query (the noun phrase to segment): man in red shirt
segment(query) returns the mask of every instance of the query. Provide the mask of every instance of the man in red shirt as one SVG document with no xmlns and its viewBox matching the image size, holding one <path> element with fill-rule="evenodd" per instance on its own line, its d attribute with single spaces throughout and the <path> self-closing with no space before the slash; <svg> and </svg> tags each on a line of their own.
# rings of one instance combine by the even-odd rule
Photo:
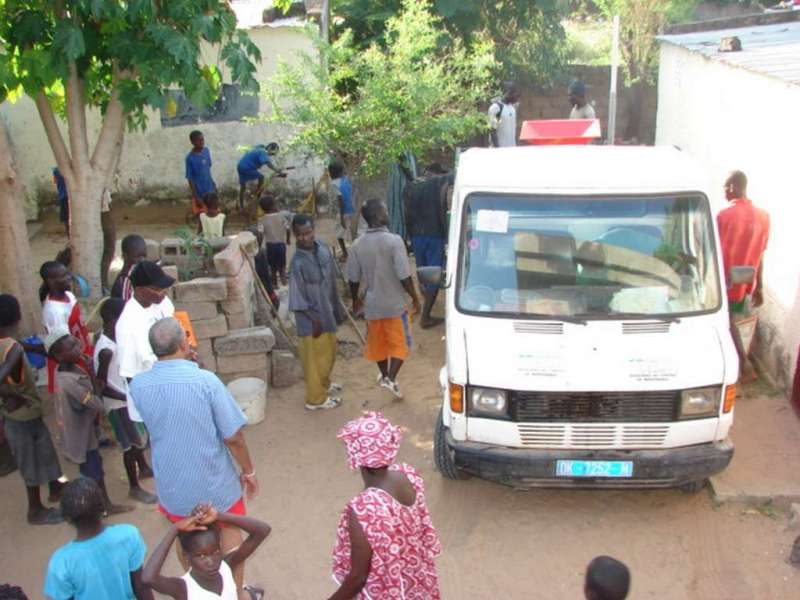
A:
<svg viewBox="0 0 800 600">
<path fill-rule="evenodd" d="M 750 266 L 755 268 L 756 274 L 754 283 L 733 285 L 729 286 L 727 291 L 731 318 L 731 332 L 740 360 L 740 372 L 743 376 L 748 370 L 747 354 L 735 323 L 737 314 L 745 313 L 749 296 L 754 308 L 763 304 L 763 255 L 767 246 L 770 226 L 768 212 L 756 207 L 747 196 L 747 177 L 742 171 L 733 171 L 726 181 L 724 187 L 726 198 L 730 205 L 719 213 L 717 218 L 726 280 L 733 266 Z"/>
<path fill-rule="evenodd" d="M 742 171 L 735 171 L 730 174 L 724 185 L 725 194 L 730 206 L 721 211 L 717 217 L 726 279 L 729 275 L 729 270 L 735 266 L 750 266 L 756 269 L 756 279 L 754 283 L 734 285 L 728 288 L 728 298 L 732 314 L 743 312 L 748 296 L 752 296 L 752 306 L 757 307 L 763 303 L 763 255 L 768 243 L 770 220 L 767 212 L 755 206 L 747 196 L 747 177 Z"/>
</svg>

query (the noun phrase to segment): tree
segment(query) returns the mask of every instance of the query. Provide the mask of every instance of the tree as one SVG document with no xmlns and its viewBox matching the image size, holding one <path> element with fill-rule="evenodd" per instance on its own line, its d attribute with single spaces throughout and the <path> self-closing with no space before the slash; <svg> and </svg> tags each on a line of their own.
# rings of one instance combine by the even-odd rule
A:
<svg viewBox="0 0 800 600">
<path fill-rule="evenodd" d="M 0 246 L 3 250 L 4 257 L 0 264 L 0 290 L 13 295 L 19 300 L 23 319 L 20 325 L 20 333 L 29 334 L 41 332 L 41 308 L 38 301 L 34 271 L 32 265 L 23 204 L 21 200 L 23 196 L 22 185 L 17 175 L 4 120 L 0 118 L 0 214 L 4 215 L 0 221 Z"/>
<path fill-rule="evenodd" d="M 222 75 L 218 66 L 202 64 L 202 43 L 219 46 L 219 57 L 230 70 L 231 80 L 246 90 L 257 91 L 253 61 L 260 60 L 259 51 L 243 31 L 236 31 L 236 19 L 225 0 L 170 0 L 166 3 L 149 0 L 0 0 L 0 41 L 4 47 L 0 60 L 0 100 L 25 93 L 34 100 L 57 164 L 66 181 L 69 193 L 73 268 L 88 279 L 94 296 L 100 293 L 99 259 L 101 252 L 100 200 L 103 188 L 109 183 L 121 147 L 126 127 L 143 129 L 147 124 L 146 107 L 165 107 L 170 86 L 180 86 L 195 104 L 204 105 L 216 99 Z M 102 124 L 92 144 L 87 126 L 87 111 L 90 107 L 102 112 Z M 59 128 L 59 116 L 67 122 L 66 141 Z"/>
<path fill-rule="evenodd" d="M 639 136 L 644 86 L 655 82 L 658 67 L 659 45 L 656 37 L 668 24 L 687 17 L 691 14 L 697 4 L 697 0 L 594 0 L 595 4 L 603 15 L 610 20 L 616 15 L 620 15 L 620 49 L 626 84 L 632 88 L 633 98 L 628 128 L 624 136 L 629 139 Z"/>
<path fill-rule="evenodd" d="M 430 4 L 431 13 L 441 18 L 438 24 L 466 44 L 488 38 L 494 43 L 498 62 L 496 74 L 499 79 L 514 79 L 525 84 L 547 87 L 559 78 L 565 66 L 567 54 L 566 34 L 560 22 L 565 14 L 560 0 L 433 0 Z M 333 0 L 332 5 L 336 24 L 334 34 L 340 34 L 349 28 L 353 33 L 353 39 L 359 46 L 366 47 L 375 42 L 383 43 L 388 19 L 400 12 L 403 4 L 402 0 Z"/>
<path fill-rule="evenodd" d="M 495 66 L 491 43 L 483 41 L 468 46 L 439 29 L 439 20 L 426 9 L 427 3 L 420 0 L 404 0 L 402 12 L 386 21 L 386 45 L 374 43 L 365 50 L 358 49 L 351 32 L 345 32 L 329 45 L 315 36 L 316 44 L 323 57 L 306 55 L 295 66 L 282 62 L 266 90 L 272 109 L 268 120 L 292 126 L 295 134 L 290 145 L 306 149 L 321 157 L 333 153 L 342 158 L 354 177 L 374 175 L 382 171 L 404 151 L 413 151 L 419 158 L 462 141 L 485 127 L 485 114 L 478 109 L 478 102 L 487 97 L 492 81 L 491 71 Z"/>
</svg>

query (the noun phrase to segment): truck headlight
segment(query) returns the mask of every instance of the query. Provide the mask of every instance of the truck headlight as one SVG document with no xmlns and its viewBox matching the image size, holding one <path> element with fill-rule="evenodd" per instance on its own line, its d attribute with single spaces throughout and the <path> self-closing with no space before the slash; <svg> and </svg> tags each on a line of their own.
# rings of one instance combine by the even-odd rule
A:
<svg viewBox="0 0 800 600">
<path fill-rule="evenodd" d="M 504 417 L 507 413 L 507 395 L 505 391 L 496 389 L 474 387 L 470 389 L 470 413 L 475 416 Z"/>
<path fill-rule="evenodd" d="M 692 419 L 696 418 L 717 416 L 719 410 L 721 394 L 721 388 L 717 386 L 713 387 L 700 388 L 681 391 L 681 399 L 679 419 Z"/>
</svg>

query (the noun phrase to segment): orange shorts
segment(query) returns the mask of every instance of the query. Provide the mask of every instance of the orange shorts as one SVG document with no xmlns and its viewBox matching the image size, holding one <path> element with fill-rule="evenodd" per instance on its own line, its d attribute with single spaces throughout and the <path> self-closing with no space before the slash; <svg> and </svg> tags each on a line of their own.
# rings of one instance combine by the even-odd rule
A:
<svg viewBox="0 0 800 600">
<path fill-rule="evenodd" d="M 393 358 L 404 360 L 408 357 L 412 343 L 410 326 L 408 314 L 404 312 L 403 316 L 367 321 L 368 329 L 367 342 L 364 353 L 365 359 L 372 362 L 379 362 Z"/>
<path fill-rule="evenodd" d="M 232 506 L 225 511 L 231 514 L 242 516 L 246 516 L 246 509 L 244 501 L 244 497 L 242 497 Z M 187 517 L 185 516 L 179 516 L 171 513 L 159 503 L 158 506 L 158 510 L 172 523 L 176 523 Z M 226 527 L 226 525 L 220 523 L 220 526 Z"/>
</svg>

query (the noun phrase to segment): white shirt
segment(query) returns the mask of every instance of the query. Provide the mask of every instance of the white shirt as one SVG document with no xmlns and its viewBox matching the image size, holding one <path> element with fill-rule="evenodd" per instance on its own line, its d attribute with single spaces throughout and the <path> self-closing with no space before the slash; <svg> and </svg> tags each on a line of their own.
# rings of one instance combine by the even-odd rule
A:
<svg viewBox="0 0 800 600">
<path fill-rule="evenodd" d="M 199 217 L 202 227 L 202 232 L 205 238 L 207 239 L 223 237 L 224 226 L 226 215 L 223 213 L 219 213 L 214 217 L 209 217 L 206 213 L 201 213 Z"/>
<path fill-rule="evenodd" d="M 194 579 L 189 571 L 181 577 L 185 583 L 187 600 L 238 600 L 238 593 L 235 581 L 233 578 L 232 572 L 228 564 L 223 560 L 220 565 L 219 571 L 222 578 L 222 587 L 221 594 L 217 595 L 202 588 Z"/>
<path fill-rule="evenodd" d="M 587 102 L 583 107 L 573 106 L 570 116 L 570 119 L 595 119 L 596 117 L 595 111 L 592 105 Z"/>
<path fill-rule="evenodd" d="M 76 298 L 72 292 L 66 291 L 67 301 L 52 300 L 48 295 L 43 304 L 43 324 L 48 334 L 59 328 L 68 328 L 68 322 L 73 309 L 77 302 Z"/>
<path fill-rule="evenodd" d="M 116 342 L 112 340 L 104 334 L 101 333 L 95 344 L 95 349 L 93 358 L 95 374 L 99 371 L 100 362 L 99 358 L 102 350 L 110 350 L 112 353 L 112 358 L 108 366 L 107 381 L 107 385 L 111 388 L 121 393 L 125 394 L 127 390 L 127 382 L 119 373 L 119 367 L 117 347 Z M 125 407 L 127 403 L 119 399 L 103 396 L 103 399 L 106 412 Z"/>
<path fill-rule="evenodd" d="M 517 112 L 516 105 L 512 104 L 506 104 L 499 100 L 494 100 L 489 108 L 488 113 L 490 127 L 497 132 L 498 147 L 517 146 Z"/>
<path fill-rule="evenodd" d="M 122 313 L 117 321 L 116 330 L 117 355 L 119 367 L 118 371 L 125 384 L 125 392 L 128 392 L 127 380 L 132 378 L 140 373 L 150 370 L 157 361 L 149 341 L 149 330 L 155 322 L 161 319 L 174 316 L 175 308 L 169 297 L 165 297 L 160 304 L 154 304 L 147 308 L 142 307 L 132 296 L 126 303 Z M 130 418 L 135 421 L 143 421 L 140 416 L 130 395 L 128 395 L 128 409 Z"/>
</svg>

